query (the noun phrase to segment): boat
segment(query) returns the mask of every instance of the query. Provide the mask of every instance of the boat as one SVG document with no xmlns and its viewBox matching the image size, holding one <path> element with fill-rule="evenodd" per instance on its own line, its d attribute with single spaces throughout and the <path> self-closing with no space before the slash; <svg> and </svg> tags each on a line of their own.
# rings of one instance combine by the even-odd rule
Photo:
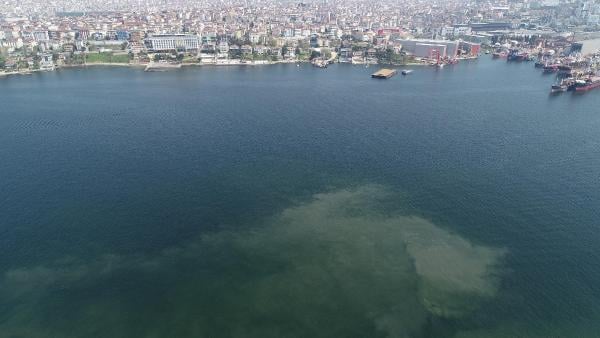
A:
<svg viewBox="0 0 600 338">
<path fill-rule="evenodd" d="M 325 60 L 321 59 L 315 59 L 312 61 L 312 65 L 318 68 L 327 68 L 328 64 L 329 63 Z"/>
<path fill-rule="evenodd" d="M 559 70 L 559 65 L 557 64 L 550 64 L 552 65 L 547 65 L 543 67 L 544 74 L 545 73 L 549 73 L 558 72 Z"/>
<path fill-rule="evenodd" d="M 521 51 L 517 49 L 514 49 L 510 50 L 507 56 L 507 61 L 527 61 L 529 60 L 529 56 L 527 52 Z"/>
<path fill-rule="evenodd" d="M 574 90 L 579 92 L 582 91 L 586 91 L 597 88 L 600 88 L 600 76 L 591 76 L 587 78 L 582 80 L 576 80 L 574 86 Z"/>
<path fill-rule="evenodd" d="M 497 58 L 505 58 L 507 57 L 507 53 L 504 51 L 500 52 L 494 52 L 492 55 L 492 56 L 494 59 Z"/>
<path fill-rule="evenodd" d="M 551 93 L 558 93 L 565 92 L 568 90 L 569 86 L 566 84 L 562 82 L 561 83 L 552 85 L 551 88 Z"/>
<path fill-rule="evenodd" d="M 408 75 L 412 73 L 414 71 L 412 70 L 402 70 L 402 75 Z"/>
<path fill-rule="evenodd" d="M 490 54 L 490 52 L 491 51 L 487 50 L 486 49 L 485 54 Z"/>
</svg>

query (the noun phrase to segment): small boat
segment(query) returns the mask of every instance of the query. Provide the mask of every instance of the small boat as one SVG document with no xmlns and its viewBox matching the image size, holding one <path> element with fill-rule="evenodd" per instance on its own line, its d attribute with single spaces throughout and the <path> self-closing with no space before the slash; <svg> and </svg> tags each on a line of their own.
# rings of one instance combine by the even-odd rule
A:
<svg viewBox="0 0 600 338">
<path fill-rule="evenodd" d="M 507 57 L 507 61 L 529 61 L 531 60 L 528 53 L 524 51 L 517 49 L 512 49 L 508 52 Z"/>
<path fill-rule="evenodd" d="M 485 54 L 490 54 L 490 52 L 491 51 L 487 50 L 486 49 Z"/>
<path fill-rule="evenodd" d="M 408 75 L 412 73 L 414 71 L 412 70 L 402 70 L 402 75 Z"/>
<path fill-rule="evenodd" d="M 495 58 L 505 58 L 507 57 L 507 53 L 503 51 L 501 52 L 496 52 L 492 53 L 492 57 Z"/>
<path fill-rule="evenodd" d="M 312 61 L 312 65 L 318 68 L 327 68 L 328 64 L 329 63 L 325 60 L 319 59 L 315 59 Z"/>
<path fill-rule="evenodd" d="M 555 93 L 566 92 L 568 89 L 568 85 L 564 84 L 565 83 L 562 83 L 558 84 L 552 85 L 551 89 L 551 93 Z"/>
</svg>

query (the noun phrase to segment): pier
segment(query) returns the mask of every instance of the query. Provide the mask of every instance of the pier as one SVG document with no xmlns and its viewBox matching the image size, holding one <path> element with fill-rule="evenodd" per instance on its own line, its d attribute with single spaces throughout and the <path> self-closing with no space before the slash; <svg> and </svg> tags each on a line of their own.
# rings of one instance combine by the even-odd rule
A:
<svg viewBox="0 0 600 338">
<path fill-rule="evenodd" d="M 165 71 L 173 69 L 177 69 L 181 68 L 181 64 L 179 63 L 172 63 L 161 61 L 157 62 L 152 62 L 148 64 L 145 68 L 146 73 L 147 72 L 156 71 Z"/>
</svg>

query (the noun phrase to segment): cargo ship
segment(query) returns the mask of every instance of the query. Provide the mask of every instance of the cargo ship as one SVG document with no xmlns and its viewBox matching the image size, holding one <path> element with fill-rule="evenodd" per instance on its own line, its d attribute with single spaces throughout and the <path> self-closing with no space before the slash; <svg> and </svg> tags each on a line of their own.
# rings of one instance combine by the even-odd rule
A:
<svg viewBox="0 0 600 338">
<path fill-rule="evenodd" d="M 575 80 L 573 86 L 574 90 L 579 92 L 580 91 L 587 91 L 593 89 L 600 88 L 600 76 L 591 76 L 585 79 Z"/>
</svg>

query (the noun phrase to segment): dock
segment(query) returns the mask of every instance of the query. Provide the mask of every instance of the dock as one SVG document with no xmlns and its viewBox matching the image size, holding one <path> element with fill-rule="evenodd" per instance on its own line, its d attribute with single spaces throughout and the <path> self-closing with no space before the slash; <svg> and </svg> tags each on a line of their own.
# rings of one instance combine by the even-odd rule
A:
<svg viewBox="0 0 600 338">
<path fill-rule="evenodd" d="M 372 78 L 385 79 L 387 79 L 395 75 L 396 75 L 397 71 L 393 69 L 390 69 L 384 68 L 382 69 L 381 69 L 371 75 Z"/>
<path fill-rule="evenodd" d="M 145 70 L 146 72 L 159 71 L 166 71 L 172 69 L 177 69 L 181 68 L 181 64 L 179 63 L 171 63 L 159 61 L 160 62 L 151 62 L 146 66 Z"/>
</svg>

